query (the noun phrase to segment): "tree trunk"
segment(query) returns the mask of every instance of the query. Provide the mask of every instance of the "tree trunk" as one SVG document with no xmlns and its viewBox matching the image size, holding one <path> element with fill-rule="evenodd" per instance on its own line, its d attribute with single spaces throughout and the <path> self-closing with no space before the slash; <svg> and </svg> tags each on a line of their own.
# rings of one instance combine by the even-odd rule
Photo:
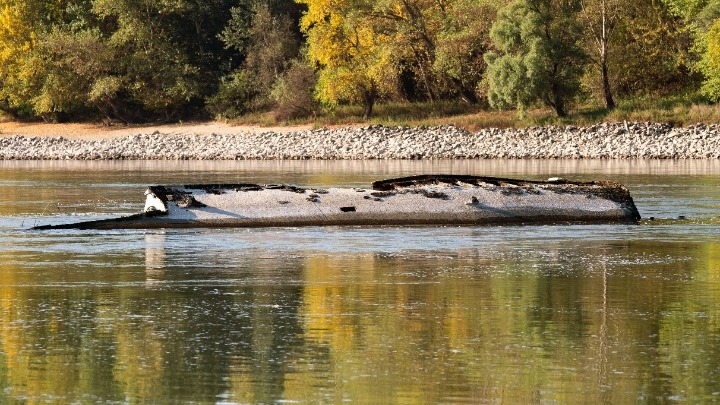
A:
<svg viewBox="0 0 720 405">
<path fill-rule="evenodd" d="M 563 99 L 563 95 L 560 92 L 557 84 L 552 84 L 552 102 L 549 103 L 554 109 L 558 117 L 563 117 L 567 116 L 565 109 L 565 104 Z"/>
<path fill-rule="evenodd" d="M 615 104 L 610 87 L 608 73 L 607 64 L 606 60 L 603 60 L 601 68 L 602 72 L 603 92 L 605 101 L 606 109 L 611 110 L 615 108 Z"/>
<path fill-rule="evenodd" d="M 461 98 L 468 103 L 477 104 L 478 100 L 477 96 L 473 90 L 468 88 L 463 84 L 461 80 L 458 79 L 451 76 L 451 80 L 461 94 Z"/>
<path fill-rule="evenodd" d="M 565 117 L 567 114 L 565 110 L 564 94 L 562 92 L 560 84 L 557 83 L 556 78 L 556 73 L 559 68 L 558 64 L 554 64 L 551 82 L 550 94 L 547 95 L 545 99 L 547 105 L 553 107 L 558 117 Z"/>
<path fill-rule="evenodd" d="M 374 91 L 370 90 L 371 91 L 366 91 L 363 95 L 363 119 L 368 120 L 372 116 L 374 104 L 375 103 L 376 95 Z"/>
<path fill-rule="evenodd" d="M 0 100 L 0 113 L 3 113 L 9 116 L 14 119 L 17 118 L 17 112 L 15 109 L 11 108 L 9 100 L 6 98 L 2 100 Z"/>
<path fill-rule="evenodd" d="M 602 28 L 600 42 L 601 40 L 600 55 L 601 72 L 603 88 L 603 94 L 606 107 L 609 111 L 615 107 L 615 103 L 613 99 L 609 82 L 607 60 L 609 34 L 609 30 L 607 22 L 607 5 L 605 0 L 602 0 Z"/>
</svg>

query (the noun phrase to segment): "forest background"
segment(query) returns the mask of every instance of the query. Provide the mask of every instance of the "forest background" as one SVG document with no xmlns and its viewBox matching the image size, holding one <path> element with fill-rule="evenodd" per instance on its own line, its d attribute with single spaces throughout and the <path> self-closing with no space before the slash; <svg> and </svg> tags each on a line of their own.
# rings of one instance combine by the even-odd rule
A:
<svg viewBox="0 0 720 405">
<path fill-rule="evenodd" d="M 5 119 L 55 122 L 101 120 L 110 123 L 173 122 L 204 119 L 287 122 L 368 120 L 379 114 L 387 119 L 442 122 L 442 117 L 466 117 L 470 126 L 504 126 L 522 123 L 572 123 L 621 119 L 663 121 L 677 124 L 720 121 L 720 0 L 373 0 L 0 0 L 0 116 Z"/>
</svg>

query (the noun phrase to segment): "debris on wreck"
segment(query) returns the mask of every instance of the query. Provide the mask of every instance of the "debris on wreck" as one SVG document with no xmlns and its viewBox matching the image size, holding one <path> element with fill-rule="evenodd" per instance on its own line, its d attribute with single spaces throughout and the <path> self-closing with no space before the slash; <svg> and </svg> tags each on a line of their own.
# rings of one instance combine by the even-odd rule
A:
<svg viewBox="0 0 720 405">
<path fill-rule="evenodd" d="M 206 184 L 175 186 L 149 186 L 146 192 L 146 203 L 143 213 L 118 218 L 57 225 L 38 226 L 32 229 L 111 229 L 201 227 L 281 227 L 351 225 L 362 226 L 393 225 L 478 225 L 584 223 L 635 223 L 641 218 L 627 188 L 620 184 L 606 181 L 577 182 L 556 178 L 545 181 L 520 180 L 466 175 L 420 175 L 375 181 L 370 188 L 317 188 L 278 184 Z"/>
</svg>

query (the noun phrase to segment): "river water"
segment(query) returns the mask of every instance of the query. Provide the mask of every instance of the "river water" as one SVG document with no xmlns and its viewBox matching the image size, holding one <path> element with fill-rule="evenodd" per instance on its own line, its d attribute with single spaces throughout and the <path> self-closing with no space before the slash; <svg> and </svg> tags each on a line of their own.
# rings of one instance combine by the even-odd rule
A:
<svg viewBox="0 0 720 405">
<path fill-rule="evenodd" d="M 0 403 L 486 403 L 650 403 L 671 401 L 720 402 L 720 161 L 474 161 L 204 162 L 0 162 Z M 360 227 L 119 231 L 28 231 L 29 226 L 104 218 L 138 212 L 143 208 L 146 184 L 247 182 L 366 187 L 375 179 L 423 173 L 455 173 L 537 179 L 558 176 L 576 180 L 608 179 L 628 185 L 644 220 L 638 225 L 509 226 L 488 227 Z"/>
</svg>

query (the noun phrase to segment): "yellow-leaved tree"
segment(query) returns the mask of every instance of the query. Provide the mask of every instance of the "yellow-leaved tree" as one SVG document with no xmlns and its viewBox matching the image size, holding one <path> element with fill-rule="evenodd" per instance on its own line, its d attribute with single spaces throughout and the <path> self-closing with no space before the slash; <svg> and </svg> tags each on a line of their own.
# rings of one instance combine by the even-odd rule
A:
<svg viewBox="0 0 720 405">
<path fill-rule="evenodd" d="M 308 6 L 301 20 L 301 28 L 308 38 L 307 52 L 309 59 L 319 67 L 319 78 L 317 88 L 317 96 L 322 101 L 332 105 L 342 102 L 360 103 L 363 107 L 365 119 L 370 117 L 376 100 L 391 91 L 397 82 L 397 59 L 393 52 L 391 37 L 376 29 L 373 9 L 375 2 L 368 0 L 295 0 Z"/>
<path fill-rule="evenodd" d="M 26 57 L 33 48 L 36 38 L 34 30 L 33 21 L 39 19 L 37 11 L 32 2 L 20 0 L 0 0 L 0 111 L 13 113 L 20 103 L 21 96 L 16 90 L 19 86 L 18 81 L 27 75 L 23 71 L 26 66 Z"/>
<path fill-rule="evenodd" d="M 0 0 L 0 110 L 16 117 L 32 117 L 54 112 L 63 101 L 68 98 L 68 89 L 72 93 L 74 83 L 65 83 L 67 78 L 54 74 L 48 67 L 57 67 L 56 61 L 49 57 L 49 42 L 58 36 L 57 28 L 71 19 L 71 13 L 66 12 L 74 6 L 79 9 L 91 0 L 56 1 L 36 0 Z"/>
<path fill-rule="evenodd" d="M 715 19 L 707 32 L 701 35 L 699 42 L 701 47 L 704 51 L 698 64 L 699 69 L 705 77 L 705 80 L 702 87 L 702 93 L 712 102 L 720 102 L 720 19 Z"/>
</svg>

